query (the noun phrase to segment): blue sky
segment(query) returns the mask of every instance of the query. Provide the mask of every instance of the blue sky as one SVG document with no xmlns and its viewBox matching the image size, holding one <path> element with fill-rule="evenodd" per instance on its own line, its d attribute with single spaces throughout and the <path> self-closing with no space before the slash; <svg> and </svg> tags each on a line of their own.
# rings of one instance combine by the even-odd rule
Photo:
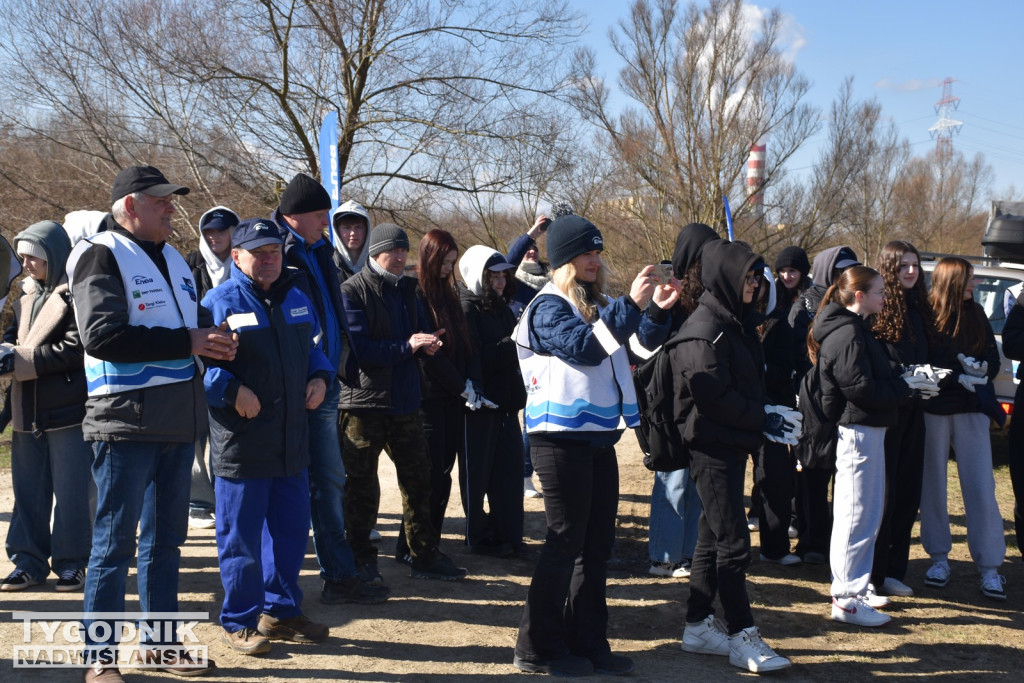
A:
<svg viewBox="0 0 1024 683">
<path fill-rule="evenodd" d="M 995 172 L 991 196 L 1002 199 L 1011 184 L 1024 195 L 1024 51 L 1020 34 L 1024 21 L 1024 0 L 987 0 L 973 3 L 942 0 L 915 2 L 904 0 L 845 2 L 830 0 L 781 0 L 773 3 L 748 3 L 764 10 L 779 7 L 785 15 L 785 32 L 796 67 L 813 83 L 807 100 L 826 111 L 845 77 L 853 75 L 856 99 L 878 98 L 885 115 L 895 122 L 917 155 L 923 155 L 935 144 L 927 130 L 938 118 L 932 105 L 942 97 L 941 82 L 945 77 L 954 77 L 953 94 L 962 99 L 954 117 L 965 124 L 952 143 L 969 158 L 980 151 Z M 629 0 L 570 0 L 571 6 L 588 18 L 589 30 L 582 40 L 597 53 L 599 72 L 614 92 L 619 65 L 617 55 L 608 47 L 607 30 L 628 14 Z M 793 169 L 812 164 L 821 134 L 790 164 Z"/>
</svg>

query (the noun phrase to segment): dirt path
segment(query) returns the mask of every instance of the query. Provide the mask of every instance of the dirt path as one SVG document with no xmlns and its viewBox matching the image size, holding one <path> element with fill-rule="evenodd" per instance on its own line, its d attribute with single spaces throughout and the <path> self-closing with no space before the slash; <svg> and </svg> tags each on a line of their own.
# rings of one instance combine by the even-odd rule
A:
<svg viewBox="0 0 1024 683">
<path fill-rule="evenodd" d="M 311 546 L 302 572 L 306 614 L 331 626 L 331 639 L 318 647 L 275 643 L 272 653 L 259 659 L 236 655 L 218 641 L 220 629 L 215 623 L 221 597 L 213 531 L 192 530 L 182 555 L 181 610 L 209 612 L 212 620 L 196 630 L 220 666 L 219 681 L 469 681 L 526 680 L 511 667 L 512 650 L 526 590 L 544 529 L 542 500 L 526 500 L 526 533 L 532 553 L 527 559 L 501 560 L 471 556 L 464 551 L 458 531 L 464 523 L 454 490 L 443 548 L 472 573 L 468 580 L 454 584 L 410 579 L 407 569 L 390 560 L 400 509 L 393 470 L 382 458 L 381 570 L 392 589 L 392 599 L 383 605 L 329 607 L 319 603 L 316 565 Z M 967 551 L 963 526 L 954 529 L 953 580 L 945 591 L 930 591 L 921 584 L 928 562 L 917 544 L 907 581 L 919 594 L 893 605 L 893 625 L 878 632 L 835 624 L 828 619 L 828 567 L 781 567 L 755 562 L 748 575 L 756 620 L 769 642 L 796 665 L 775 677 L 789 681 L 820 680 L 851 681 L 879 677 L 940 677 L 944 680 L 1019 680 L 1024 666 L 1024 566 L 1015 550 L 1003 568 L 1009 599 L 1000 605 L 981 596 Z M 651 579 L 646 573 L 646 531 L 651 475 L 642 467 L 634 440 L 629 435 L 619 447 L 621 478 L 618 545 L 609 583 L 612 646 L 636 659 L 635 681 L 712 680 L 749 676 L 722 660 L 684 653 L 679 647 L 687 588 L 686 580 Z M 6 683 L 80 680 L 80 672 L 12 669 L 12 646 L 22 638 L 22 625 L 11 620 L 12 611 L 80 611 L 82 595 L 54 593 L 51 585 L 21 593 L 0 593 L 0 679 Z M 0 472 L 0 532 L 5 538 L 12 505 L 9 470 Z M 963 524 L 954 468 L 951 472 L 951 506 L 957 524 Z M 130 680 L 170 680 L 166 674 L 131 671 Z M 137 608 L 133 571 L 129 581 L 129 609 Z M 1003 503 L 1003 519 L 1013 519 L 1009 501 Z M 1009 489 L 1004 467 L 998 486 Z M 4 574 L 12 567 L 4 560 L 0 567 Z"/>
</svg>

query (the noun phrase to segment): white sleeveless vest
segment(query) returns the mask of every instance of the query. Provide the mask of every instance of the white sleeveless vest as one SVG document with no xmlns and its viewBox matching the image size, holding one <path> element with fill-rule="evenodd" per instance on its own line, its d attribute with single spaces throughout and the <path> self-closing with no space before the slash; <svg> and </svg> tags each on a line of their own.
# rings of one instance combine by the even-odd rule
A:
<svg viewBox="0 0 1024 683">
<path fill-rule="evenodd" d="M 609 356 L 596 366 L 571 365 L 552 355 L 535 353 L 529 346 L 530 320 L 533 306 L 541 296 L 556 295 L 568 302 L 576 316 L 583 319 L 578 309 L 566 295 L 550 282 L 538 294 L 522 316 L 514 332 L 520 366 L 527 393 L 527 404 L 523 415 L 527 432 L 608 431 L 639 426 L 639 413 L 626 350 L 614 337 L 601 319 L 593 324 L 594 333 Z"/>
<path fill-rule="evenodd" d="M 156 265 L 135 242 L 114 232 L 103 232 L 78 243 L 69 258 L 67 268 L 70 283 L 77 262 L 83 253 L 94 244 L 104 245 L 111 250 L 119 267 L 127 299 L 129 322 L 132 326 L 178 328 L 195 328 L 197 324 L 198 303 L 193 275 L 186 262 L 174 248 L 167 244 L 162 248 L 171 280 L 169 284 Z M 192 357 L 170 360 L 128 363 L 111 362 L 92 357 L 86 352 L 84 362 L 89 396 L 98 396 L 187 381 L 194 377 L 195 365 Z"/>
</svg>

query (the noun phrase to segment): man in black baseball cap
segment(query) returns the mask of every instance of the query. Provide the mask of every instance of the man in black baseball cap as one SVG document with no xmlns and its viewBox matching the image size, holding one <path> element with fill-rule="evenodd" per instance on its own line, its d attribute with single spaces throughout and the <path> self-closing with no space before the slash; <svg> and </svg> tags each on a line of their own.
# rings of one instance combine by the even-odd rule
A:
<svg viewBox="0 0 1024 683">
<path fill-rule="evenodd" d="M 131 166 L 120 171 L 116 177 L 112 187 L 111 202 L 114 203 L 127 195 L 139 192 L 156 197 L 165 197 L 172 194 L 185 195 L 190 191 L 188 187 L 172 184 L 167 179 L 158 169 L 152 166 Z"/>
</svg>

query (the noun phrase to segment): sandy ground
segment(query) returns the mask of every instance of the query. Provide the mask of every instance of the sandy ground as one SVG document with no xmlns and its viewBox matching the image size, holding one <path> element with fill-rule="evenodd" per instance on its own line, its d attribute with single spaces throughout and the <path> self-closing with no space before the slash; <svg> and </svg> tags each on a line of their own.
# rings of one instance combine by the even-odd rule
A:
<svg viewBox="0 0 1024 683">
<path fill-rule="evenodd" d="M 331 637 L 323 644 L 306 646 L 276 643 L 271 653 L 259 658 L 238 656 L 220 642 L 216 617 L 222 597 L 213 531 L 192 530 L 183 551 L 180 609 L 209 612 L 211 619 L 196 629 L 219 665 L 217 681 L 470 681 L 525 680 L 511 665 L 514 641 L 526 591 L 544 531 L 543 500 L 526 500 L 526 531 L 530 552 L 524 559 L 501 560 L 471 556 L 464 549 L 458 533 L 464 522 L 454 490 L 445 529 L 443 548 L 471 572 L 460 584 L 415 580 L 390 557 L 398 525 L 400 503 L 390 462 L 382 457 L 381 569 L 392 590 L 392 599 L 377 606 L 326 606 L 317 601 L 320 585 L 310 544 L 300 583 L 307 594 L 304 608 L 309 617 L 331 625 Z M 863 680 L 876 677 L 1008 680 L 1018 681 L 1024 666 L 1024 565 L 1015 549 L 1004 567 L 1009 599 L 1002 604 L 982 597 L 967 550 L 954 467 L 951 471 L 951 510 L 955 520 L 952 582 L 942 592 L 921 587 L 928 561 L 917 545 L 907 580 L 919 594 L 892 605 L 893 625 L 879 631 L 850 627 L 829 621 L 828 567 L 780 567 L 755 561 L 748 573 L 756 620 L 767 640 L 781 653 L 793 658 L 794 668 L 775 675 L 779 680 Z M 647 575 L 646 538 L 651 474 L 643 469 L 634 439 L 629 434 L 618 447 L 621 476 L 618 541 L 608 591 L 611 607 L 610 637 L 614 648 L 633 657 L 637 665 L 631 681 L 664 681 L 685 678 L 712 680 L 754 676 L 729 666 L 726 660 L 682 652 L 679 646 L 688 587 L 686 580 L 654 579 Z M 6 683 L 80 680 L 80 671 L 13 669 L 12 648 L 22 640 L 22 626 L 10 617 L 14 611 L 68 611 L 81 609 L 81 593 L 55 593 L 52 576 L 48 586 L 17 593 L 0 593 L 0 679 Z M 13 502 L 9 471 L 0 471 L 0 532 L 5 536 Z M 132 671 L 128 680 L 169 680 L 167 673 Z M 133 569 L 129 582 L 129 609 L 137 609 Z M 1013 520 L 1009 502 L 1003 502 L 1003 517 Z M 757 558 L 757 534 L 753 536 L 753 556 Z M 5 561 L 0 569 L 5 574 L 12 567 Z M 999 486 L 1009 487 L 1005 475 Z"/>
</svg>

